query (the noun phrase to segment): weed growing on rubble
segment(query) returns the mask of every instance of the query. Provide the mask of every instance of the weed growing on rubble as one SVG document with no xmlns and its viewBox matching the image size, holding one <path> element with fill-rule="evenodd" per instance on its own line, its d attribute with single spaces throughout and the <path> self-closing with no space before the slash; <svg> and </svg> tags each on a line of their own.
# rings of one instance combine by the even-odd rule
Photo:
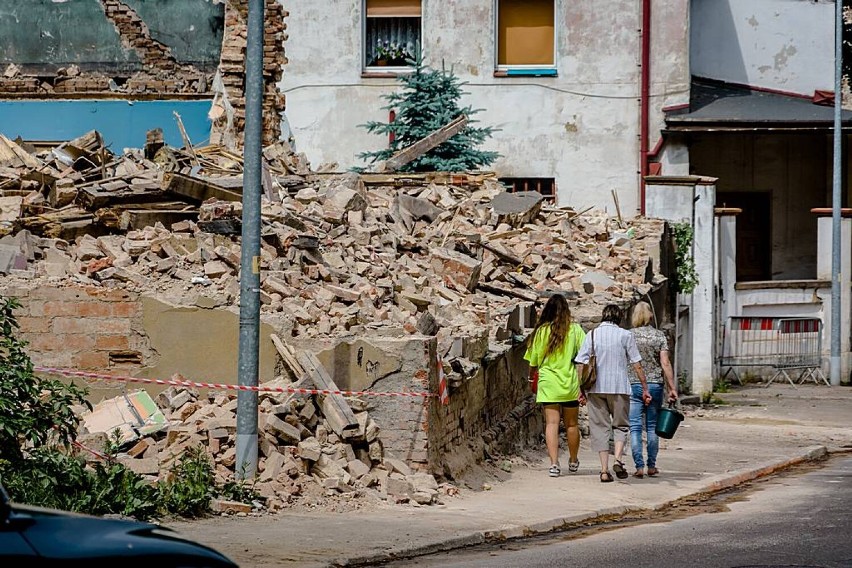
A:
<svg viewBox="0 0 852 568">
<path fill-rule="evenodd" d="M 395 119 L 386 123 L 372 121 L 360 126 L 372 133 L 383 135 L 392 135 L 393 139 L 388 148 L 373 152 L 362 152 L 359 157 L 373 163 L 386 160 L 398 151 L 409 146 L 461 116 L 471 117 L 482 110 L 468 106 L 462 107 L 459 103 L 465 92 L 462 88 L 464 84 L 452 71 L 444 68 L 437 70 L 424 65 L 422 57 L 417 57 L 411 73 L 401 74 L 398 78 L 402 87 L 401 91 L 382 96 L 389 104 L 382 108 L 396 111 Z M 460 132 L 442 144 L 400 167 L 400 171 L 467 171 L 490 165 L 500 156 L 496 152 L 479 150 L 479 146 L 491 137 L 494 130 L 490 127 L 474 127 L 469 124 L 476 121 L 469 120 L 468 125 Z"/>
<path fill-rule="evenodd" d="M 213 468 L 209 458 L 204 448 L 199 446 L 187 449 L 181 460 L 172 469 L 169 481 L 160 482 L 160 495 L 163 506 L 169 512 L 176 515 L 187 517 L 199 517 L 209 510 L 209 503 L 212 496 L 215 483 Z"/>
</svg>

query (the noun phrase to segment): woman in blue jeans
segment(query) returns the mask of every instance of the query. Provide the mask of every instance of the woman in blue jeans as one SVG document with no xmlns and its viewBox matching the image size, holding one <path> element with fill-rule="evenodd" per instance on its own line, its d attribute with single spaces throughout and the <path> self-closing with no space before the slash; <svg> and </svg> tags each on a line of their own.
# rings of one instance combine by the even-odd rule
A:
<svg viewBox="0 0 852 568">
<path fill-rule="evenodd" d="M 633 475 L 637 478 L 643 478 L 646 474 L 651 477 L 656 476 L 659 472 L 656 463 L 659 444 L 656 428 L 658 413 L 662 405 L 664 396 L 664 384 L 668 385 L 668 400 L 673 403 L 678 397 L 669 352 L 668 342 L 665 334 L 652 325 L 653 313 L 649 304 L 641 301 L 634 307 L 632 315 L 632 332 L 642 358 L 642 363 L 651 397 L 651 403 L 646 405 L 643 401 L 642 384 L 630 368 L 631 394 L 629 416 L 630 439 L 632 455 L 636 470 Z M 643 431 L 647 440 L 647 473 L 643 453 Z"/>
</svg>

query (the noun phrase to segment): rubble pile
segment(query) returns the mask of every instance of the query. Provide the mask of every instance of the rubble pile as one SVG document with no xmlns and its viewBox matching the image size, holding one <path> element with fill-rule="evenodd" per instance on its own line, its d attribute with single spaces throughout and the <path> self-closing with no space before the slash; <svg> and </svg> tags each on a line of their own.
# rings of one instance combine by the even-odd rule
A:
<svg viewBox="0 0 852 568">
<path fill-rule="evenodd" d="M 550 291 L 566 293 L 578 313 L 597 314 L 605 303 L 630 303 L 664 280 L 651 267 L 647 248 L 659 245 L 662 222 L 636 219 L 627 227 L 598 210 L 580 211 L 549 206 L 537 192 L 507 193 L 493 174 L 328 174 L 312 171 L 303 155 L 295 155 L 284 142 L 265 148 L 265 177 L 262 211 L 261 289 L 262 312 L 281 316 L 284 333 L 300 338 L 351 335 L 382 328 L 437 336 L 445 345 L 454 337 L 487 327 L 492 338 L 503 340 L 523 331 L 508 320 L 519 304 L 537 302 Z M 38 156 L 7 139 L 0 139 L 0 209 L 7 234 L 0 242 L 0 272 L 27 278 L 48 278 L 104 286 L 122 286 L 163 296 L 175 303 L 194 304 L 200 295 L 219 307 L 237 306 L 239 289 L 242 175 L 240 157 L 215 146 L 180 151 L 160 144 L 116 157 L 106 153 L 95 132 Z"/>
<path fill-rule="evenodd" d="M 264 392 L 259 395 L 259 450 L 258 475 L 253 487 L 261 497 L 263 510 L 274 511 L 306 502 L 321 506 L 323 498 L 369 498 L 397 503 L 413 502 L 422 505 L 437 503 L 443 490 L 431 474 L 413 471 L 401 460 L 386 454 L 382 447 L 379 428 L 369 416 L 369 401 L 347 396 L 346 403 L 352 410 L 357 421 L 357 428 L 347 429 L 323 412 L 324 396 Z M 192 389 L 170 387 L 158 395 L 156 402 L 165 419 L 155 420 L 145 416 L 145 427 L 132 423 L 139 418 L 128 411 L 125 418 L 114 407 L 127 404 L 124 396 L 101 403 L 93 411 L 83 415 L 84 430 L 79 439 L 86 447 L 101 447 L 114 429 L 120 429 L 124 451 L 117 456 L 120 463 L 153 481 L 164 478 L 189 447 L 204 446 L 215 466 L 218 485 L 234 480 L 236 459 L 235 436 L 237 400 L 235 393 L 201 395 Z M 253 504 L 220 503 L 223 512 L 250 512 Z M 290 385 L 285 379 L 281 378 L 261 386 L 279 387 Z"/>
<path fill-rule="evenodd" d="M 332 173 L 312 170 L 306 158 L 280 141 L 264 149 L 260 268 L 262 316 L 273 319 L 282 341 L 378 334 L 436 336 L 450 387 L 477 373 L 481 362 L 463 358 L 459 338 L 476 337 L 499 343 L 527 333 L 534 320 L 533 307 L 550 293 L 565 293 L 578 320 L 598 318 L 604 303 L 630 304 L 664 282 L 649 259 L 663 232 L 662 222 L 640 219 L 624 223 L 599 211 L 554 207 L 536 192 L 509 193 L 491 173 Z M 242 157 L 218 145 L 177 149 L 164 145 L 161 132 L 150 131 L 145 148 L 114 155 L 106 149 L 97 131 L 44 151 L 0 136 L 0 275 L 23 286 L 77 284 L 127 289 L 175 304 L 236 310 L 239 293 L 242 180 Z M 435 503 L 440 489 L 432 475 L 415 472 L 382 450 L 380 435 L 363 400 L 263 393 L 260 397 L 261 461 L 258 488 L 271 509 L 286 506 L 307 492 L 340 495 L 372 494 L 387 499 Z M 203 444 L 214 459 L 221 480 L 233 478 L 236 396 L 221 393 L 200 398 L 194 391 L 169 389 L 159 397 L 167 432 L 145 433 L 122 461 L 145 475 L 162 476 L 187 447 Z M 293 376 L 333 392 L 311 361 Z M 88 430 L 102 436 L 112 428 Z"/>
</svg>

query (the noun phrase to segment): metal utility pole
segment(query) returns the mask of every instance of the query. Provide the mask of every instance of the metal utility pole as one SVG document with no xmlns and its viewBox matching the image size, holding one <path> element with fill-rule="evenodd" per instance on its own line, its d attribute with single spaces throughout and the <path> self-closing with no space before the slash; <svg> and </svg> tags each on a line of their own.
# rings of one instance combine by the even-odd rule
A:
<svg viewBox="0 0 852 568">
<path fill-rule="evenodd" d="M 836 0 L 835 27 L 835 84 L 833 150 L 832 230 L 832 277 L 831 300 L 831 341 L 830 364 L 830 385 L 835 386 L 840 385 L 841 377 L 841 215 L 841 174 L 842 170 L 841 157 L 842 136 L 841 125 L 842 81 L 842 43 L 843 21 L 843 0 Z"/>
<path fill-rule="evenodd" d="M 246 113 L 244 136 L 244 160 L 240 297 L 238 380 L 240 386 L 257 386 L 259 365 L 260 271 L 260 242 L 262 165 L 261 161 L 262 139 L 263 51 L 265 0 L 248 0 L 247 45 L 245 63 L 245 87 Z M 238 392 L 235 471 L 237 479 L 251 479 L 256 475 L 258 458 L 258 395 L 256 391 L 242 391 Z"/>
</svg>

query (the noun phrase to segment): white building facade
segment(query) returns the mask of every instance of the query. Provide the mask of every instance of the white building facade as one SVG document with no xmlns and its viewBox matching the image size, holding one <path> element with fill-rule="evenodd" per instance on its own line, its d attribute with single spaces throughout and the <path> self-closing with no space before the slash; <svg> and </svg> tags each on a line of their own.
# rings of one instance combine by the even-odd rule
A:
<svg viewBox="0 0 852 568">
<path fill-rule="evenodd" d="M 388 141 L 359 127 L 370 120 L 387 121 L 390 115 L 381 96 L 397 89 L 396 75 L 407 72 L 399 57 L 402 49 L 412 55 L 419 47 L 428 66 L 451 68 L 466 84 L 466 104 L 484 110 L 475 116 L 482 123 L 499 129 L 485 147 L 502 155 L 490 168 L 522 189 L 524 180 L 554 194 L 558 205 L 580 208 L 595 205 L 613 210 L 612 190 L 617 190 L 622 211 L 627 217 L 641 211 L 643 161 L 642 144 L 651 154 L 660 140 L 664 108 L 686 103 L 689 97 L 688 26 L 689 0 L 653 0 L 630 1 L 620 0 L 604 3 L 587 0 L 329 0 L 325 1 L 293 0 L 284 3 L 289 13 L 287 51 L 288 61 L 280 88 L 287 98 L 286 121 L 298 150 L 306 153 L 312 164 L 336 163 L 339 170 L 364 164 L 357 154 L 383 147 Z M 685 173 L 684 153 L 670 152 L 659 156 L 671 173 Z M 643 66 L 643 32 L 646 38 L 647 63 Z M 642 122 L 647 123 L 647 135 L 642 137 Z M 647 73 L 643 97 L 643 68 Z"/>
</svg>

